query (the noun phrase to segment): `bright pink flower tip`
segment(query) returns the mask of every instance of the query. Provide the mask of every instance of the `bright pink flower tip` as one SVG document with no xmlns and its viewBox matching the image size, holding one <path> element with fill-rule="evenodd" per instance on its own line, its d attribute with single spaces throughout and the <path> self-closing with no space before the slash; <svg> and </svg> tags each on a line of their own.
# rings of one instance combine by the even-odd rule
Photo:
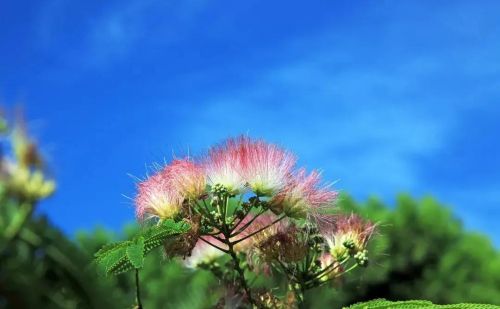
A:
<svg viewBox="0 0 500 309">
<path fill-rule="evenodd" d="M 295 164 L 295 157 L 290 153 L 273 144 L 267 143 L 261 140 L 253 140 L 244 136 L 239 136 L 241 137 L 228 139 L 222 144 L 210 149 L 206 164 L 207 172 L 209 180 L 212 185 L 219 183 L 227 187 L 232 191 L 243 191 L 245 184 L 258 195 L 270 196 L 278 192 L 285 186 Z"/>
<path fill-rule="evenodd" d="M 278 211 L 282 211 L 293 217 L 303 217 L 309 214 L 315 216 L 319 216 L 318 210 L 322 207 L 329 206 L 334 202 L 338 195 L 336 191 L 331 190 L 330 185 L 321 185 L 321 179 L 319 171 L 313 171 L 308 175 L 304 169 L 300 169 L 296 174 L 289 178 L 289 181 L 285 188 L 277 195 L 274 198 L 271 202 Z"/>
<path fill-rule="evenodd" d="M 138 192 L 135 201 L 137 218 L 143 219 L 151 217 L 170 218 L 177 214 L 181 207 L 182 200 L 179 194 L 173 190 L 164 174 L 164 170 L 150 177 L 144 181 L 138 184 Z"/>
<path fill-rule="evenodd" d="M 295 165 L 296 160 L 294 155 L 275 145 L 267 143 L 261 140 L 252 141 L 248 138 L 240 138 L 240 147 L 242 150 L 243 174 L 250 188 L 259 195 L 271 196 L 283 189 L 287 182 Z"/>
<path fill-rule="evenodd" d="M 204 161 L 204 166 L 209 185 L 213 186 L 217 184 L 222 185 L 232 193 L 239 193 L 244 190 L 245 182 L 242 172 L 242 159 L 241 161 L 242 154 L 235 139 L 229 139 L 223 143 L 210 148 L 207 156 Z"/>
<path fill-rule="evenodd" d="M 158 172 L 144 181 L 138 184 L 138 192 L 136 198 L 136 213 L 139 218 L 149 217 L 170 218 L 176 215 L 180 210 L 185 199 L 192 198 L 197 198 L 205 193 L 205 176 L 203 168 L 188 159 L 175 160 Z"/>
<path fill-rule="evenodd" d="M 364 220 L 359 216 L 354 214 L 348 215 L 350 216 L 342 215 L 337 217 L 336 222 L 336 229 L 335 234 L 350 234 L 355 236 L 359 243 L 359 245 L 365 245 L 367 241 L 371 236 L 375 229 L 375 225 L 369 221 Z"/>
<path fill-rule="evenodd" d="M 204 170 L 202 166 L 188 159 L 178 160 L 173 161 L 164 171 L 164 174 L 170 186 L 180 194 L 188 198 L 197 198 L 205 193 L 206 182 Z"/>
</svg>

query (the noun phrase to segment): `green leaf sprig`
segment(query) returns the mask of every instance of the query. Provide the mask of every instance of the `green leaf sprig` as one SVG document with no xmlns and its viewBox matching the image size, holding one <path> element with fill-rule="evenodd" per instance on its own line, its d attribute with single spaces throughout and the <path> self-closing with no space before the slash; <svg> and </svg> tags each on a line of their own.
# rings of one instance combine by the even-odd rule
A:
<svg viewBox="0 0 500 309">
<path fill-rule="evenodd" d="M 97 265 L 101 267 L 106 275 L 117 275 L 131 270 L 143 268 L 144 260 L 146 255 L 156 248 L 162 245 L 165 240 L 185 233 L 190 230 L 190 225 L 184 221 L 176 222 L 170 219 L 163 221 L 156 225 L 147 228 L 142 231 L 132 239 L 114 243 L 103 246 L 95 255 L 95 261 Z"/>
</svg>

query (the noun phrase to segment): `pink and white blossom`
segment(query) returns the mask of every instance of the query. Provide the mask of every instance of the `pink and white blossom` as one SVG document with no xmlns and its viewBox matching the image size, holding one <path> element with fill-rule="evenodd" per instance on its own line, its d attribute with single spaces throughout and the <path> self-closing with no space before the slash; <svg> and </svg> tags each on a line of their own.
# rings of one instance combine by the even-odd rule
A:
<svg viewBox="0 0 500 309">
<path fill-rule="evenodd" d="M 304 169 L 300 169 L 294 176 L 290 178 L 288 183 L 283 190 L 273 197 L 271 203 L 273 211 L 280 213 L 284 213 L 290 217 L 299 218 L 304 218 L 310 215 L 318 215 L 322 207 L 331 206 L 337 197 L 338 193 L 330 189 L 330 185 L 322 186 L 320 174 L 318 171 L 313 171 L 308 175 Z"/>
<path fill-rule="evenodd" d="M 181 209 L 183 199 L 179 192 L 175 191 L 169 183 L 168 179 L 165 175 L 164 170 L 163 170 L 151 176 L 144 181 L 138 184 L 138 192 L 135 199 L 137 217 L 141 219 L 147 219 L 153 217 L 163 219 L 171 218 L 178 214 Z"/>
<path fill-rule="evenodd" d="M 208 180 L 211 185 L 220 184 L 224 186 L 233 193 L 245 192 L 245 185 L 258 195 L 265 196 L 272 196 L 284 188 L 291 175 L 296 160 L 292 154 L 273 144 L 267 143 L 261 140 L 254 140 L 244 136 L 239 136 L 241 137 L 228 139 L 224 143 L 210 149 L 209 154 L 205 163 Z"/>
<path fill-rule="evenodd" d="M 241 193 L 245 191 L 245 180 L 242 172 L 243 166 L 243 153 L 241 148 L 236 139 L 228 139 L 223 143 L 215 146 L 210 149 L 207 156 L 204 161 L 204 166 L 208 184 L 212 187 L 217 184 L 222 185 L 233 194 Z"/>
<path fill-rule="evenodd" d="M 247 184 L 254 193 L 261 196 L 271 196 L 277 193 L 285 187 L 295 165 L 296 160 L 294 155 L 276 145 L 268 143 L 262 140 L 252 140 L 246 137 L 240 137 L 238 141 L 242 156 L 242 172 Z"/>
<path fill-rule="evenodd" d="M 361 251 L 365 249 L 368 241 L 375 229 L 375 225 L 373 223 L 364 220 L 360 217 L 354 214 L 349 215 L 342 215 L 336 216 L 335 222 L 335 226 L 332 230 L 328 231 L 323 230 L 322 232 L 330 249 L 330 254 L 339 261 L 341 261 L 346 258 L 351 253 Z"/>
<path fill-rule="evenodd" d="M 182 207 L 183 201 L 190 198 L 196 199 L 205 193 L 206 182 L 203 168 L 198 164 L 188 159 L 176 159 L 152 176 L 143 181 L 138 184 L 138 192 L 135 200 L 137 216 L 142 219 L 152 217 L 157 217 L 161 219 L 171 218 L 178 214 Z"/>
<path fill-rule="evenodd" d="M 206 179 L 203 167 L 200 165 L 189 159 L 176 159 L 164 170 L 164 174 L 167 179 L 167 181 L 174 191 L 177 191 L 178 193 L 186 198 L 197 199 L 205 193 L 206 185 Z"/>
</svg>

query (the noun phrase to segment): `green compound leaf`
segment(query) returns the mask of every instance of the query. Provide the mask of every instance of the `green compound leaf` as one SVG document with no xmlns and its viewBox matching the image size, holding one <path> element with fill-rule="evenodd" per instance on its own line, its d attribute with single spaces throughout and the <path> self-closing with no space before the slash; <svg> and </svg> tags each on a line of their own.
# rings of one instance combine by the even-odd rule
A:
<svg viewBox="0 0 500 309">
<path fill-rule="evenodd" d="M 172 220 L 165 220 L 154 226 L 141 232 L 140 236 L 144 237 L 145 243 L 145 250 L 148 252 L 159 246 L 161 246 L 166 239 L 172 236 L 176 236 L 188 232 L 190 228 L 190 226 L 187 222 L 183 221 L 179 222 L 175 222 Z"/>
<path fill-rule="evenodd" d="M 153 250 L 160 246 L 169 238 L 174 237 L 189 231 L 190 225 L 184 221 L 178 222 L 171 220 L 166 220 L 147 228 L 140 232 L 137 236 L 130 240 L 109 244 L 102 247 L 95 255 L 95 262 L 103 270 L 106 275 L 117 275 L 135 269 L 142 268 L 145 256 Z"/>
<path fill-rule="evenodd" d="M 128 245 L 126 249 L 126 254 L 131 263 L 134 267 L 134 268 L 138 269 L 142 268 L 144 263 L 145 253 L 144 239 L 141 235 L 133 242 Z"/>
<path fill-rule="evenodd" d="M 465 304 L 443 305 L 439 305 L 433 304 L 429 301 L 418 300 L 402 301 L 398 301 L 394 302 L 383 299 L 378 299 L 367 302 L 358 303 L 351 306 L 345 309 L 415 309 L 419 308 L 430 309 L 500 309 L 500 306 L 483 304 Z"/>
<path fill-rule="evenodd" d="M 122 241 L 122 242 L 113 243 L 104 245 L 101 249 L 94 254 L 94 255 L 96 262 L 97 262 L 103 259 L 107 256 L 107 254 L 119 248 L 120 247 L 126 247 L 126 241 Z"/>
<path fill-rule="evenodd" d="M 118 274 L 129 270 L 133 268 L 126 254 L 127 247 L 120 246 L 115 250 L 110 251 L 103 260 L 103 264 L 105 268 L 105 272 L 107 275 L 112 274 Z M 131 242 L 127 241 L 126 243 L 127 245 Z"/>
</svg>

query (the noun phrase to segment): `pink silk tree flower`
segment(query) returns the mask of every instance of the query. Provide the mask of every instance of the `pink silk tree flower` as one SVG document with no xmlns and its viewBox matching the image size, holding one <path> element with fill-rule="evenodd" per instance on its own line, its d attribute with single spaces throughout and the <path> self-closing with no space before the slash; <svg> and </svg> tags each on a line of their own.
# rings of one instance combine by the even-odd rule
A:
<svg viewBox="0 0 500 309">
<path fill-rule="evenodd" d="M 206 190 L 206 179 L 203 167 L 201 165 L 194 162 L 188 158 L 183 159 L 178 159 L 173 161 L 170 165 L 165 168 L 164 173 L 166 178 L 173 190 L 177 191 L 180 195 L 186 197 L 184 198 L 196 199 L 205 194 Z"/>
<path fill-rule="evenodd" d="M 199 165 L 187 159 L 177 159 L 144 181 L 138 184 L 138 192 L 135 200 L 137 216 L 142 219 L 152 217 L 156 217 L 162 219 L 172 218 L 180 212 L 184 200 L 192 198 L 196 199 L 205 193 L 206 182 L 203 168 Z"/>
<path fill-rule="evenodd" d="M 336 217 L 336 226 L 332 231 L 326 232 L 324 236 L 330 249 L 330 252 L 337 261 L 343 261 L 350 255 L 365 250 L 368 241 L 375 229 L 375 225 L 373 223 L 364 220 L 360 217 L 354 214 L 349 215 L 340 215 Z"/>
<path fill-rule="evenodd" d="M 295 165 L 296 159 L 294 155 L 287 151 L 273 144 L 267 143 L 261 140 L 252 140 L 247 137 L 240 137 L 236 142 L 240 151 L 242 163 L 242 172 L 247 184 L 256 195 L 269 197 L 274 195 L 280 191 L 285 187 Z"/>
<path fill-rule="evenodd" d="M 138 184 L 138 191 L 135 200 L 137 217 L 140 219 L 145 219 L 154 218 L 165 219 L 172 218 L 180 212 L 182 205 L 183 199 L 181 195 L 173 189 L 165 175 L 165 169 L 164 169 L 143 181 Z"/>
<path fill-rule="evenodd" d="M 242 171 L 243 163 L 243 152 L 239 144 L 236 139 L 228 139 L 223 143 L 210 148 L 208 155 L 205 159 L 203 164 L 204 166 L 208 184 L 213 188 L 216 185 L 221 185 L 232 194 L 237 194 L 245 192 L 245 182 Z"/>
<path fill-rule="evenodd" d="M 304 169 L 300 169 L 297 173 L 290 178 L 288 183 L 283 190 L 276 195 L 270 202 L 271 208 L 275 213 L 284 213 L 288 216 L 294 218 L 305 218 L 310 215 L 315 216 L 321 216 L 320 211 L 322 207 L 331 206 L 337 197 L 338 193 L 331 190 L 329 185 L 323 186 L 320 185 L 320 173 L 317 171 L 312 171 L 308 176 Z"/>
<path fill-rule="evenodd" d="M 261 140 L 253 140 L 245 136 L 241 136 L 236 138 L 231 138 L 219 145 L 210 149 L 208 157 L 205 164 L 210 185 L 221 184 L 232 193 L 239 193 L 244 192 L 246 185 L 256 194 L 262 196 L 272 196 L 284 188 L 295 164 L 295 157 L 290 153 L 273 144 L 267 143 Z"/>
</svg>

